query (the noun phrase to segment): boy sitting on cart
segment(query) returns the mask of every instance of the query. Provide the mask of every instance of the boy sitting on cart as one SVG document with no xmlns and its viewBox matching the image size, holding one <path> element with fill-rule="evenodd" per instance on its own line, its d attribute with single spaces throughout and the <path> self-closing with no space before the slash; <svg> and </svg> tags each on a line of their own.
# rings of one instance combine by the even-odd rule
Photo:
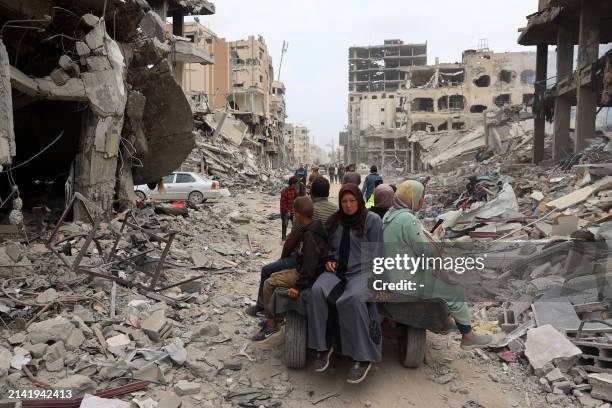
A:
<svg viewBox="0 0 612 408">
<path fill-rule="evenodd" d="M 314 205 L 310 197 L 298 197 L 294 202 L 295 222 L 305 228 L 300 240 L 296 268 L 273 273 L 264 283 L 263 303 L 266 320 L 260 331 L 253 337 L 253 341 L 262 341 L 279 331 L 278 323 L 269 309 L 269 304 L 275 289 L 279 287 L 285 287 L 289 289 L 287 295 L 291 298 L 298 298 L 301 290 L 309 289 L 323 270 L 323 258 L 327 253 L 327 232 L 320 220 L 313 220 Z"/>
</svg>

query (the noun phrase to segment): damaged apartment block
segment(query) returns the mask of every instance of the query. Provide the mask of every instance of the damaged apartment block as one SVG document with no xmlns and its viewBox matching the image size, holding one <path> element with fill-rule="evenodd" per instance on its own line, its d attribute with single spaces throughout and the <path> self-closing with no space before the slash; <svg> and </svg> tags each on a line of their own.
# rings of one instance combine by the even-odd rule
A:
<svg viewBox="0 0 612 408">
<path fill-rule="evenodd" d="M 250 36 L 244 40 L 228 41 L 218 35 L 197 20 L 185 23 L 182 41 L 176 43 L 185 48 L 187 44 L 204 55 L 214 55 L 214 64 L 194 60 L 186 62 L 182 68 L 175 70 L 175 76 L 181 85 L 190 102 L 196 121 L 196 127 L 200 132 L 202 139 L 208 142 L 215 141 L 220 136 L 231 146 L 257 158 L 258 166 L 277 169 L 291 161 L 290 150 L 284 141 L 286 112 L 284 83 L 275 80 L 272 60 L 263 36 Z M 176 35 L 176 23 L 167 27 Z M 220 169 L 214 173 L 225 177 L 226 171 Z M 189 162 L 204 160 L 200 154 L 200 158 L 194 157 Z M 188 164 L 185 168 L 197 170 Z"/>
<path fill-rule="evenodd" d="M 194 146 L 193 121 L 190 106 L 173 74 L 180 69 L 180 56 L 190 51 L 178 46 L 175 36 L 166 35 L 164 19 L 171 16 L 175 22 L 182 22 L 185 14 L 214 14 L 214 6 L 207 1 L 169 0 L 101 0 L 0 0 L 0 98 L 2 106 L 0 124 L 0 163 L 4 169 L 0 177 L 0 197 L 14 196 L 22 200 L 24 210 L 45 207 L 60 211 L 75 192 L 96 203 L 104 211 L 131 206 L 133 200 L 133 184 L 154 183 L 180 166 Z M 75 209 L 75 219 L 83 219 L 84 214 Z M 14 200 L 13 205 L 19 207 L 22 201 Z"/>
<path fill-rule="evenodd" d="M 495 53 L 489 50 L 484 40 L 478 50 L 467 50 L 463 52 L 461 63 L 439 63 L 437 59 L 435 65 L 427 65 L 427 44 L 405 44 L 400 40 L 385 40 L 382 46 L 352 47 L 349 51 L 349 69 L 348 134 L 341 137 L 345 144 L 345 162 L 358 162 L 377 163 L 383 167 L 415 169 L 419 167 L 418 147 L 408 141 L 408 136 L 414 132 L 439 132 L 468 129 L 484 122 L 485 112 L 497 110 L 509 105 L 532 103 L 535 77 L 535 55 L 531 53 Z"/>
</svg>

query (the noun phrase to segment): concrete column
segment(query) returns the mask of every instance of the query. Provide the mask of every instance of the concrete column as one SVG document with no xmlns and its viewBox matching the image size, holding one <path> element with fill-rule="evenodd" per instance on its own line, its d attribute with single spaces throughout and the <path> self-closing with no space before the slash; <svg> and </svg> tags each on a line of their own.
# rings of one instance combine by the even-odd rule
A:
<svg viewBox="0 0 612 408">
<path fill-rule="evenodd" d="M 10 71 L 9 57 L 4 44 L 0 38 L 0 172 L 3 165 L 12 164 L 12 159 L 16 154 L 16 145 L 14 129 L 13 112 L 12 93 Z"/>
<path fill-rule="evenodd" d="M 172 15 L 173 35 L 179 36 L 183 36 L 184 30 L 184 17 L 183 13 L 179 11 L 175 11 Z M 185 88 L 183 79 L 184 75 L 184 63 L 174 61 L 173 74 L 174 77 L 181 87 Z"/>
<path fill-rule="evenodd" d="M 582 0 L 581 4 L 579 37 L 578 66 L 579 70 L 597 61 L 600 40 L 599 21 L 600 17 L 599 14 L 601 2 L 597 0 Z M 577 91 L 576 134 L 576 152 L 580 152 L 585 148 L 587 144 L 586 140 L 594 135 L 597 103 L 597 96 L 588 83 L 587 86 L 579 87 Z"/>
<path fill-rule="evenodd" d="M 543 160 L 544 152 L 545 126 L 545 121 L 543 105 L 544 95 L 546 88 L 548 49 L 548 44 L 537 44 L 536 67 L 536 82 L 535 87 L 536 97 L 540 102 L 540 108 L 534 119 L 534 133 L 533 156 L 533 162 L 538 163 Z"/>
<path fill-rule="evenodd" d="M 571 99 L 567 96 L 556 96 L 555 101 L 554 132 L 553 145 L 553 160 L 557 161 L 565 158 L 571 153 L 572 149 L 569 133 L 571 108 Z M 557 82 L 566 77 L 573 72 L 573 51 L 574 47 L 573 34 L 573 27 L 568 23 L 563 22 L 558 26 L 557 41 L 557 59 L 556 63 L 557 75 Z"/>
</svg>

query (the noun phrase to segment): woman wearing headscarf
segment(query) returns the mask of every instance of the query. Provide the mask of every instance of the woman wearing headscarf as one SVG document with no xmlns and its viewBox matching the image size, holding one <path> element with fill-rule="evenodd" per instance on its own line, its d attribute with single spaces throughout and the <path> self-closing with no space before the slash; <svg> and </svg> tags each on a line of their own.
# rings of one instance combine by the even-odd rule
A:
<svg viewBox="0 0 612 408">
<path fill-rule="evenodd" d="M 424 229 L 417 215 L 424 202 L 424 185 L 417 181 L 409 180 L 400 184 L 394 196 L 394 203 L 393 208 L 389 210 L 383 219 L 383 239 L 385 243 L 392 243 L 399 244 L 408 255 L 417 258 L 424 255 L 442 256 L 437 244 L 437 239 Z M 449 307 L 450 313 L 457 327 L 462 335 L 461 348 L 467 350 L 483 347 L 491 342 L 491 335 L 478 335 L 472 329 L 470 312 L 465 297 L 464 287 L 449 282 L 445 271 L 434 271 L 420 268 L 412 277 L 418 290 L 409 295 L 420 297 L 444 299 Z M 405 279 L 405 271 L 399 271 L 393 280 Z M 387 244 L 386 249 L 391 246 Z"/>
<path fill-rule="evenodd" d="M 373 196 L 374 204 L 369 210 L 377 214 L 382 219 L 387 212 L 389 208 L 393 207 L 394 190 L 390 185 L 386 184 L 379 184 L 375 189 L 372 195 Z"/>
<path fill-rule="evenodd" d="M 327 369 L 334 348 L 327 329 L 329 319 L 331 323 L 337 317 L 342 354 L 350 357 L 355 361 L 346 379 L 350 383 L 358 383 L 364 380 L 372 364 L 381 361 L 381 340 L 380 321 L 375 304 L 366 302 L 367 288 L 369 274 L 367 270 L 362 270 L 362 253 L 369 250 L 367 243 L 376 243 L 382 240 L 382 222 L 379 216 L 367 210 L 362 193 L 356 185 L 348 183 L 342 186 L 339 195 L 339 210 L 328 219 L 330 255 L 325 265 L 326 272 L 320 275 L 312 287 L 308 302 L 308 346 L 317 351 L 315 371 L 321 372 Z"/>
</svg>

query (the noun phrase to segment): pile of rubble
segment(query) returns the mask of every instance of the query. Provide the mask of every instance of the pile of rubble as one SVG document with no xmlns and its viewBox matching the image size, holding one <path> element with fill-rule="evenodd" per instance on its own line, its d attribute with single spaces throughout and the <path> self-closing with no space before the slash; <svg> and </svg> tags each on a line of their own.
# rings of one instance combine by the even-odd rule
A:
<svg viewBox="0 0 612 408">
<path fill-rule="evenodd" d="M 66 389 L 74 393 L 62 406 L 93 407 L 101 397 L 105 406 L 128 407 L 128 403 L 111 398 L 125 394 L 139 407 L 188 407 L 251 406 L 276 407 L 291 388 L 286 373 L 265 383 L 254 382 L 245 373 L 248 366 L 272 357 L 269 350 L 250 350 L 251 319 L 235 310 L 250 303 L 249 299 L 218 291 L 219 280 L 236 280 L 242 273 L 259 271 L 263 249 L 256 247 L 241 226 L 265 217 L 252 211 L 242 211 L 240 202 L 237 209 L 228 213 L 226 205 L 219 204 L 188 211 L 188 217 L 155 215 L 152 208 L 123 212 L 111 220 L 92 203 L 77 195 L 72 205 L 83 205 L 91 217 L 90 222 L 65 223 L 61 218 L 55 229 L 46 234 L 44 243 L 25 244 L 14 237 L 0 246 L 0 262 L 3 280 L 0 296 L 0 389 L 3 396 L 8 389 L 38 388 L 51 390 Z M 237 326 L 227 320 L 228 314 L 245 321 Z"/>
<path fill-rule="evenodd" d="M 236 190 L 259 186 L 262 191 L 278 194 L 286 181 L 286 175 L 291 173 L 288 168 L 273 168 L 266 160 L 268 156 L 256 153 L 258 146 L 250 134 L 246 125 L 225 111 L 220 111 L 213 114 L 201 114 L 196 122 L 197 133 L 196 140 L 196 146 L 183 164 L 182 169 L 192 171 L 200 171 L 221 180 L 224 186 Z"/>
<path fill-rule="evenodd" d="M 463 244 L 464 251 L 487 253 L 485 268 L 476 279 L 468 280 L 467 293 L 476 306 L 476 330 L 495 333 L 495 346 L 480 355 L 489 362 L 499 361 L 509 376 L 532 375 L 531 387 L 535 382 L 545 398 L 542 402 L 557 406 L 608 407 L 612 401 L 612 310 L 612 289 L 608 283 L 612 267 L 612 140 L 606 134 L 592 141 L 591 146 L 582 153 L 550 166 L 518 163 L 516 147 L 529 145 L 528 138 L 514 140 L 512 150 L 504 149 L 480 161 L 473 153 L 483 137 L 477 136 L 475 145 L 464 144 L 466 154 L 457 158 L 443 153 L 431 159 L 443 167 L 455 168 L 450 172 L 427 176 L 427 204 L 423 211 L 427 225 L 432 226 L 442 219 L 446 242 Z M 476 129 L 464 137 L 480 134 Z M 514 369 L 507 372 L 510 362 L 514 363 Z M 519 388 L 530 387 L 522 382 Z"/>
</svg>

